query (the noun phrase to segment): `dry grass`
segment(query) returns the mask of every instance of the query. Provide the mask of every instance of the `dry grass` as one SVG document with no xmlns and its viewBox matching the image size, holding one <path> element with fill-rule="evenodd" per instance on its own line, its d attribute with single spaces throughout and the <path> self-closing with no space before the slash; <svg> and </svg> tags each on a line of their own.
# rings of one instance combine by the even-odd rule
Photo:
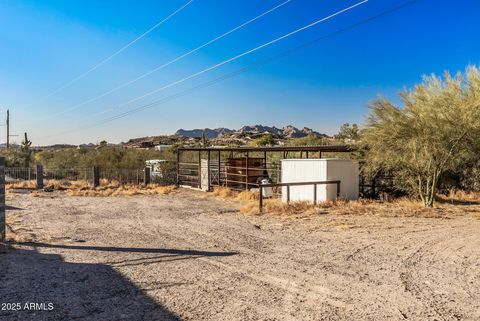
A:
<svg viewBox="0 0 480 321">
<path fill-rule="evenodd" d="M 165 195 L 173 193 L 177 191 L 176 186 L 163 186 L 153 184 L 146 186 L 131 185 L 109 186 L 103 186 L 95 188 L 85 189 L 70 189 L 66 191 L 66 194 L 72 196 L 93 196 L 97 197 L 116 196 L 124 196 L 147 195 Z"/>
<path fill-rule="evenodd" d="M 147 186 L 139 185 L 124 185 L 117 181 L 101 179 L 99 187 L 94 188 L 88 182 L 82 181 L 52 180 L 45 181 L 45 188 L 48 189 L 58 191 L 65 191 L 66 194 L 72 196 L 123 196 L 146 195 L 164 195 L 173 193 L 178 189 L 174 186 L 163 186 L 155 184 L 151 184 Z M 19 182 L 7 184 L 7 189 L 36 189 L 36 181 L 22 181 L 24 182 Z M 43 193 L 34 191 L 30 195 L 33 197 L 40 197 Z"/>
<path fill-rule="evenodd" d="M 200 197 L 204 198 L 213 197 L 217 197 L 217 198 L 234 200 L 243 201 L 251 201 L 258 200 L 258 194 L 253 192 L 248 191 L 244 191 L 238 192 L 226 187 L 214 187 L 213 191 L 209 193 L 202 194 Z"/>
<path fill-rule="evenodd" d="M 28 181 L 9 182 L 6 183 L 6 188 L 9 189 L 36 189 L 36 181 L 30 180 Z"/>
<path fill-rule="evenodd" d="M 236 192 L 226 188 L 215 188 L 212 193 L 207 193 L 205 197 L 210 197 L 210 196 L 233 200 L 242 201 L 243 205 L 240 210 L 243 213 L 249 215 L 265 215 L 288 216 L 296 218 L 303 218 L 307 216 L 328 214 L 341 215 L 373 215 L 391 217 L 412 217 L 445 218 L 449 215 L 462 215 L 469 212 L 476 217 L 480 217 L 480 207 L 472 207 L 469 211 L 445 202 L 439 202 L 432 208 L 425 208 L 421 202 L 410 198 L 400 198 L 385 202 L 369 200 L 347 201 L 343 200 L 324 202 L 314 205 L 308 202 L 294 202 L 287 204 L 278 199 L 265 199 L 262 214 L 259 210 L 258 199 L 258 194 L 251 192 Z M 449 198 L 458 200 L 479 201 L 480 205 L 480 194 L 457 193 Z"/>
</svg>

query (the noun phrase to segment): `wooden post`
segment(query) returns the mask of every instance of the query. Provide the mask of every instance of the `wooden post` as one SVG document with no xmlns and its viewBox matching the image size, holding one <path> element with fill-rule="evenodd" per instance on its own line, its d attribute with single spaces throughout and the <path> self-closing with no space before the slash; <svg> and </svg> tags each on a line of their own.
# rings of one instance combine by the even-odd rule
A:
<svg viewBox="0 0 480 321">
<path fill-rule="evenodd" d="M 36 179 L 37 189 L 42 189 L 44 186 L 44 179 L 43 181 L 44 175 L 43 166 L 41 165 L 37 165 L 36 168 Z"/>
<path fill-rule="evenodd" d="M 149 185 L 151 180 L 151 171 L 150 167 L 145 167 L 144 170 L 144 185 Z"/>
<path fill-rule="evenodd" d="M 93 169 L 93 186 L 94 188 L 100 186 L 100 170 L 98 166 L 94 166 Z"/>
<path fill-rule="evenodd" d="M 313 199 L 313 204 L 316 205 L 317 203 L 317 184 L 314 184 L 313 194 L 314 192 Z"/>
<path fill-rule="evenodd" d="M 309 151 L 306 151 L 306 157 L 308 160 L 309 156 Z"/>
<path fill-rule="evenodd" d="M 337 189 L 336 191 L 337 201 L 340 197 L 340 182 L 337 182 L 336 185 Z"/>
<path fill-rule="evenodd" d="M 0 157 L 0 252 L 5 252 L 6 250 L 6 229 L 5 194 L 5 159 L 2 157 Z"/>
</svg>

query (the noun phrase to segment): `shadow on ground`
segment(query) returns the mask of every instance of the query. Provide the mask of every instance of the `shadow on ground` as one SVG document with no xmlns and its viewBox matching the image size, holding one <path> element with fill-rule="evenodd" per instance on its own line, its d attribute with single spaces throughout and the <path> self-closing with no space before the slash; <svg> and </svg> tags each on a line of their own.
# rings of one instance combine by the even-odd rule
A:
<svg viewBox="0 0 480 321">
<path fill-rule="evenodd" d="M 214 252 L 208 251 L 186 250 L 175 249 L 161 248 L 130 248 L 114 247 L 92 246 L 71 245 L 57 244 L 44 243 L 36 242 L 20 242 L 19 245 L 23 245 L 35 247 L 56 248 L 62 249 L 83 250 L 101 251 L 118 252 L 143 253 L 150 253 L 169 254 L 180 255 L 201 256 L 205 256 L 209 257 L 214 256 L 218 256 L 222 257 L 227 256 L 231 256 L 237 254 L 236 252 Z"/>
<path fill-rule="evenodd" d="M 21 303 L 21 311 L 0 311 L 0 320 L 151 320 L 180 320 L 179 317 L 152 299 L 141 289 L 124 277 L 111 266 L 104 264 L 90 264 L 65 262 L 60 255 L 40 253 L 35 247 L 61 248 L 83 250 L 120 251 L 151 253 L 159 253 L 173 255 L 187 255 L 191 257 L 232 255 L 234 253 L 221 253 L 184 250 L 165 249 L 119 248 L 59 245 L 37 243 L 27 243 L 11 249 L 5 254 L 0 254 L 0 303 Z M 47 310 L 25 310 L 25 303 L 36 303 L 41 304 L 36 308 L 46 308 Z M 166 282 L 152 284 L 157 288 L 176 286 L 180 284 Z M 53 303 L 53 310 L 48 310 L 49 303 Z"/>
</svg>

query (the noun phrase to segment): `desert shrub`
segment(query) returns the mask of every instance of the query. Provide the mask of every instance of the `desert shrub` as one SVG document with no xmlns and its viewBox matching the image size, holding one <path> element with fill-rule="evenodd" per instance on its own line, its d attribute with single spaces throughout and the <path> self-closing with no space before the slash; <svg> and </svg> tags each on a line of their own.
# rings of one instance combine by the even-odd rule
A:
<svg viewBox="0 0 480 321">
<path fill-rule="evenodd" d="M 101 146 L 96 148 L 79 148 L 51 149 L 40 151 L 35 154 L 35 162 L 41 164 L 48 168 L 66 169 L 75 168 L 99 166 L 104 168 L 142 169 L 145 165 L 145 161 L 149 159 L 160 159 L 175 160 L 174 153 L 168 150 L 162 152 L 151 149 L 132 149 L 120 147 Z"/>
<path fill-rule="evenodd" d="M 475 67 L 469 67 L 464 74 L 458 73 L 455 77 L 447 73 L 441 78 L 434 75 L 424 78 L 422 83 L 415 86 L 414 90 L 399 93 L 404 107 L 397 106 L 385 98 L 379 98 L 370 104 L 371 111 L 364 130 L 362 140 L 367 150 L 366 157 L 367 171 L 375 172 L 380 170 L 396 174 L 396 185 L 420 197 L 425 206 L 432 206 L 438 186 L 449 171 L 453 172 L 465 165 L 468 161 L 477 157 L 480 145 L 480 70 Z"/>
</svg>

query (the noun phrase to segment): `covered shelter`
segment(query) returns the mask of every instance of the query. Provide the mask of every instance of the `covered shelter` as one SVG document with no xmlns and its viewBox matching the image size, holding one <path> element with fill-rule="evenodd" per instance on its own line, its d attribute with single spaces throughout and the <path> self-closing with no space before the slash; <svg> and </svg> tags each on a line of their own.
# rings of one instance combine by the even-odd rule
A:
<svg viewBox="0 0 480 321">
<path fill-rule="evenodd" d="M 275 183 L 280 183 L 281 177 L 280 160 L 290 158 L 312 158 L 337 157 L 339 153 L 350 153 L 356 150 L 355 146 L 343 145 L 320 145 L 318 146 L 284 146 L 262 147 L 226 147 L 222 146 L 208 147 L 184 147 L 178 148 L 177 157 L 177 186 L 188 186 L 208 191 L 214 186 L 223 186 L 238 190 L 248 190 L 252 188 L 258 188 L 263 178 Z"/>
</svg>

